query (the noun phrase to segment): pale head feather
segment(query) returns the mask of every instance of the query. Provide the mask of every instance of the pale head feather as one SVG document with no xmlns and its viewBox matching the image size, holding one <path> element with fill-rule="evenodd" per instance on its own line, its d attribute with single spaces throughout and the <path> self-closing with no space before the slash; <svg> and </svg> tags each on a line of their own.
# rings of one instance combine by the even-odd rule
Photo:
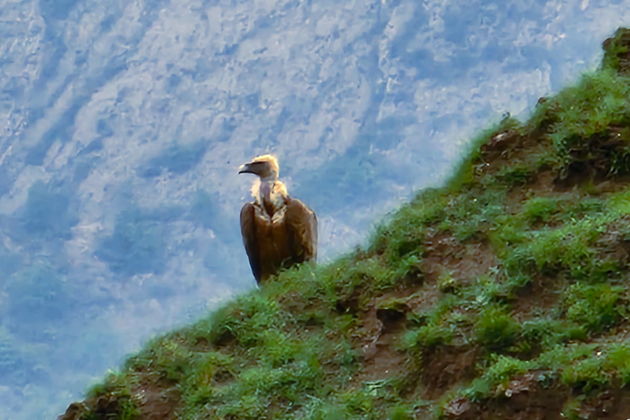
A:
<svg viewBox="0 0 630 420">
<path fill-rule="evenodd" d="M 267 162 L 270 166 L 276 177 L 280 176 L 279 175 L 279 165 L 276 157 L 270 154 L 266 154 L 264 155 L 260 155 L 251 160 L 253 161 L 251 162 Z"/>
</svg>

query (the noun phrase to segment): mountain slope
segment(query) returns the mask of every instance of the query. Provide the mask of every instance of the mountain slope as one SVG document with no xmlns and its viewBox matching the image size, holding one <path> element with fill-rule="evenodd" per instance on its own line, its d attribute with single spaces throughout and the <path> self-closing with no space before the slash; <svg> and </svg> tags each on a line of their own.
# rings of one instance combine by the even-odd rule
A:
<svg viewBox="0 0 630 420">
<path fill-rule="evenodd" d="M 230 419 L 291 418 L 326 419 L 399 419 L 439 417 L 465 419 L 627 418 L 630 413 L 630 338 L 627 283 L 630 279 L 630 30 L 621 30 L 604 43 L 606 51 L 601 69 L 551 98 L 543 98 L 527 123 L 507 118 L 474 141 L 471 152 L 444 188 L 425 190 L 378 227 L 368 245 L 326 266 L 306 266 L 284 272 L 263 288 L 242 296 L 199 322 L 156 339 L 90 391 L 87 400 L 70 406 L 63 419 L 141 418 Z"/>
</svg>

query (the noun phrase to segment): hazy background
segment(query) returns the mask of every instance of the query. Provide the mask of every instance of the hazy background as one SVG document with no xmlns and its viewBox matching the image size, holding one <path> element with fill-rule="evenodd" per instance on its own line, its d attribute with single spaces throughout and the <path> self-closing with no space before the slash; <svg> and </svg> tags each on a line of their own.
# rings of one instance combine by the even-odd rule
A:
<svg viewBox="0 0 630 420">
<path fill-rule="evenodd" d="M 238 210 L 249 197 L 250 176 L 237 176 L 236 167 L 260 152 L 277 153 L 289 191 L 317 210 L 320 222 L 320 253 L 324 262 L 362 242 L 381 216 L 396 207 L 420 187 L 437 184 L 457 160 L 472 135 L 507 112 L 524 118 L 538 99 L 574 81 L 581 72 L 595 68 L 601 56 L 600 43 L 620 25 L 630 25 L 630 0 L 606 1 L 573 0 L 541 1 L 380 0 L 0 0 L 0 419 L 52 419 L 101 376 L 158 331 L 190 321 L 229 296 L 254 286 L 238 231 Z"/>
</svg>

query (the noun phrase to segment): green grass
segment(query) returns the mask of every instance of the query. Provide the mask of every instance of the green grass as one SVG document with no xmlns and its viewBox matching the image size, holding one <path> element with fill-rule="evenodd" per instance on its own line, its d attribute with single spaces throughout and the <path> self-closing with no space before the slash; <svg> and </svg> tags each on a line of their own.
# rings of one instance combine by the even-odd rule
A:
<svg viewBox="0 0 630 420">
<path fill-rule="evenodd" d="M 562 178 L 567 176 L 570 169 L 597 172 L 601 174 L 625 174 L 630 170 L 630 133 L 627 129 L 630 118 L 630 85 L 627 77 L 620 76 L 612 70 L 604 70 L 584 75 L 577 85 L 564 90 L 540 107 L 531 119 L 534 124 L 540 124 L 544 121 L 552 121 L 549 137 L 552 141 Z"/>
<path fill-rule="evenodd" d="M 552 217 L 559 212 L 559 203 L 557 198 L 547 197 L 534 197 L 527 200 L 523 205 L 522 213 L 525 220 L 531 224 L 540 223 L 546 223 L 551 221 Z"/>
<path fill-rule="evenodd" d="M 404 347 L 411 350 L 416 348 L 423 349 L 431 349 L 440 345 L 449 344 L 453 337 L 453 333 L 452 329 L 446 326 L 433 324 L 429 324 L 413 330 L 409 330 L 403 339 Z"/>
<path fill-rule="evenodd" d="M 389 262 L 394 264 L 402 258 L 413 256 L 419 257 L 422 252 L 423 242 L 425 238 L 424 227 L 442 220 L 445 215 L 444 208 L 447 203 L 447 196 L 441 190 L 427 189 L 418 194 L 409 205 L 405 206 L 377 227 L 371 239 L 370 251 L 379 254 L 384 254 Z"/>
<path fill-rule="evenodd" d="M 506 118 L 495 124 L 490 128 L 483 131 L 469 143 L 468 151 L 462 154 L 463 158 L 457 166 L 452 175 L 447 181 L 445 187 L 447 191 L 455 192 L 459 193 L 465 186 L 476 183 L 476 177 L 475 170 L 481 155 L 481 146 L 488 143 L 491 138 L 497 134 L 506 131 L 520 128 L 521 124 L 518 120 L 511 118 Z"/>
</svg>

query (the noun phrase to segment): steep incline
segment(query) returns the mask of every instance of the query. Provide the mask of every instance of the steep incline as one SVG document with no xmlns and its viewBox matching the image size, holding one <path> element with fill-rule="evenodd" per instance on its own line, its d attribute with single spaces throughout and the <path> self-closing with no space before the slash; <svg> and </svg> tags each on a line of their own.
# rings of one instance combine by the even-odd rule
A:
<svg viewBox="0 0 630 420">
<path fill-rule="evenodd" d="M 629 418 L 630 410 L 630 328 L 628 311 L 630 270 L 630 30 L 621 30 L 607 42 L 602 68 L 551 98 L 543 98 L 527 123 L 508 118 L 476 140 L 468 157 L 444 188 L 423 191 L 378 228 L 369 245 L 329 265 L 314 268 L 308 265 L 283 273 L 262 290 L 243 295 L 198 323 L 153 340 L 122 369 L 91 390 L 86 401 L 71 405 L 63 419 L 259 419 L 264 418 L 351 419 L 424 419 L 429 418 L 492 419 Z"/>
</svg>

